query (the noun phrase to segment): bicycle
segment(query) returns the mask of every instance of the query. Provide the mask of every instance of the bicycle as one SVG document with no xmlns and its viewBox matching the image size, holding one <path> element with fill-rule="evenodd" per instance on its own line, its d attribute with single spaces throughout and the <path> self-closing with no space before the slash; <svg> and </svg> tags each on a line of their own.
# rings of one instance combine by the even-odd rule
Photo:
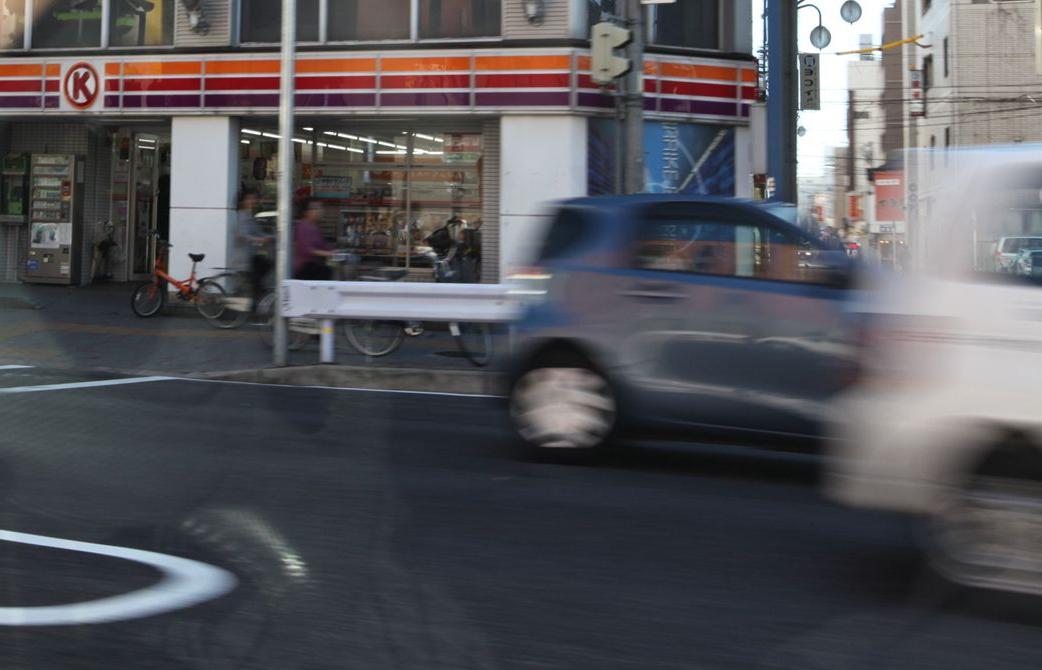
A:
<svg viewBox="0 0 1042 670">
<path fill-rule="evenodd" d="M 380 357 L 391 354 L 398 349 L 406 336 L 415 337 L 423 333 L 423 325 L 413 322 L 362 320 L 348 320 L 343 323 L 343 332 L 349 343 L 362 354 L 371 357 Z M 493 333 L 489 323 L 449 322 L 449 330 L 462 355 L 477 367 L 484 367 L 491 361 L 493 350 Z M 457 282 L 466 277 L 468 270 L 472 276 L 480 268 L 479 261 L 469 260 L 455 243 L 447 253 L 440 255 L 433 251 L 429 253 L 433 266 L 433 274 L 436 282 Z M 386 271 L 359 277 L 359 279 L 373 281 L 393 281 L 406 275 L 403 269 L 399 274 Z"/>
<path fill-rule="evenodd" d="M 166 273 L 162 263 L 157 262 L 151 280 L 140 285 L 135 290 L 131 299 L 131 307 L 135 314 L 144 318 L 150 317 L 158 313 L 166 303 L 169 284 L 177 289 L 176 295 L 179 300 L 193 302 L 201 315 L 209 320 L 220 318 L 224 310 L 224 291 L 219 285 L 208 278 L 197 280 L 196 265 L 205 258 L 205 254 L 188 253 L 188 257 L 193 262 L 189 279 L 179 280 Z M 173 246 L 167 242 L 160 240 L 157 245 L 166 252 Z"/>
</svg>

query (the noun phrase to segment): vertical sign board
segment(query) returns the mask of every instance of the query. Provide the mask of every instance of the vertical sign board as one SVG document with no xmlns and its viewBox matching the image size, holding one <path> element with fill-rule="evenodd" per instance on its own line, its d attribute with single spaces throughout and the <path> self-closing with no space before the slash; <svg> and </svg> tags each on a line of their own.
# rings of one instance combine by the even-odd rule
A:
<svg viewBox="0 0 1042 670">
<path fill-rule="evenodd" d="M 800 53 L 799 57 L 800 73 L 800 110 L 820 110 L 820 88 L 819 55 L 811 53 Z"/>
<path fill-rule="evenodd" d="M 876 209 L 875 220 L 879 222 L 903 222 L 905 218 L 904 198 L 905 200 L 903 172 L 899 171 L 880 171 L 875 173 L 874 181 L 875 185 Z"/>
<path fill-rule="evenodd" d="M 910 116 L 916 118 L 925 116 L 925 99 L 923 94 L 922 81 L 923 75 L 922 70 L 916 69 L 912 69 L 910 73 L 911 92 L 910 99 Z"/>
</svg>

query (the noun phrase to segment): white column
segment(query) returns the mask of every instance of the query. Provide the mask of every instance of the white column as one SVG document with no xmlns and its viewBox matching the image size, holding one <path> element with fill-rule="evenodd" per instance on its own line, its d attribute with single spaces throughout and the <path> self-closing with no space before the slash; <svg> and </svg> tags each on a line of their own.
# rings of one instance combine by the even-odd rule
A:
<svg viewBox="0 0 1042 670">
<path fill-rule="evenodd" d="M 221 116 L 177 117 L 172 118 L 171 159 L 170 241 L 173 246 L 170 255 L 171 274 L 178 279 L 188 276 L 191 264 L 187 253 L 204 253 L 207 258 L 196 268 L 200 275 L 216 274 L 216 268 L 227 267 L 235 217 L 235 202 L 239 185 L 238 171 L 239 127 L 237 118 Z"/>
<path fill-rule="evenodd" d="M 754 136 L 751 128 L 739 126 L 735 128 L 735 196 L 741 198 L 751 198 L 753 194 L 753 148 Z"/>
<path fill-rule="evenodd" d="M 529 262 L 536 251 L 546 224 L 550 201 L 587 195 L 587 125 L 585 117 L 563 116 L 503 116 L 501 122 L 500 276 L 505 277 L 515 268 Z"/>
</svg>

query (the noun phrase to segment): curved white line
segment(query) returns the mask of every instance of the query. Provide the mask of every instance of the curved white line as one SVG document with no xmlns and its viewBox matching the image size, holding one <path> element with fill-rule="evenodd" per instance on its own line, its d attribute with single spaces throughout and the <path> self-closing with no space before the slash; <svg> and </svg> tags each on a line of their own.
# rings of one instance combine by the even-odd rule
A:
<svg viewBox="0 0 1042 670">
<path fill-rule="evenodd" d="M 237 578 L 226 570 L 197 561 L 149 551 L 0 530 L 0 541 L 5 541 L 106 556 L 138 562 L 160 570 L 164 577 L 156 584 L 124 594 L 72 604 L 24 607 L 0 607 L 0 626 L 46 626 L 95 624 L 147 617 L 193 606 L 228 593 L 237 585 Z"/>
</svg>

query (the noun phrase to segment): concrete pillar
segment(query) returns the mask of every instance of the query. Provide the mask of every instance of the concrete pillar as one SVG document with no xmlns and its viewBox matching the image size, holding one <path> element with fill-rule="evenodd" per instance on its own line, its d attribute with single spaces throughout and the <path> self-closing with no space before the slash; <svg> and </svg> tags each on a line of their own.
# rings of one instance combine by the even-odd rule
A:
<svg viewBox="0 0 1042 670">
<path fill-rule="evenodd" d="M 562 116 L 502 116 L 501 121 L 500 277 L 505 277 L 515 268 L 530 261 L 540 242 L 547 219 L 549 201 L 587 195 L 587 123 L 585 117 Z"/>
<path fill-rule="evenodd" d="M 239 185 L 238 165 L 239 137 L 238 119 L 224 116 L 203 116 L 199 117 L 174 117 L 172 121 L 171 142 L 171 178 L 170 241 L 173 246 L 170 256 L 170 269 L 173 276 L 180 279 L 188 276 L 191 265 L 187 253 L 204 253 L 207 258 L 196 268 L 200 276 L 217 273 L 217 268 L 227 267 L 235 215 L 235 202 Z"/>
<path fill-rule="evenodd" d="M 753 146 L 754 138 L 752 128 L 739 126 L 735 130 L 735 196 L 741 198 L 753 198 Z"/>
</svg>

